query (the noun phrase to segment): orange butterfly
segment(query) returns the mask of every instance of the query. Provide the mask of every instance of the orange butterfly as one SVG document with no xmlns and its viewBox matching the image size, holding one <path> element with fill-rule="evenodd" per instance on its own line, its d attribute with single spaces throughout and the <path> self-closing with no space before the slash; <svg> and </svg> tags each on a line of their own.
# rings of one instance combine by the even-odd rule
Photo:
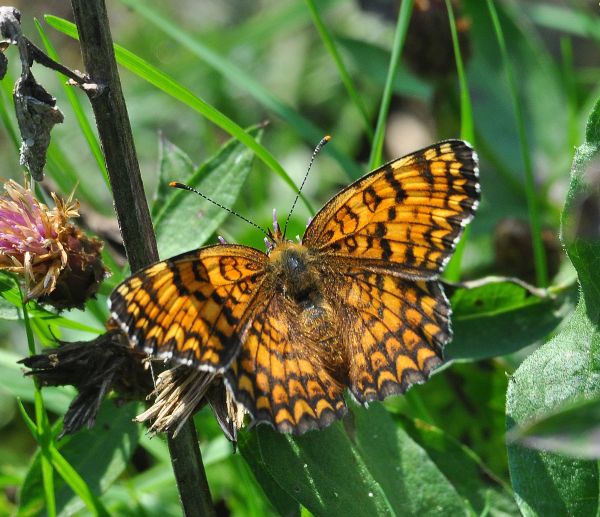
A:
<svg viewBox="0 0 600 517">
<path fill-rule="evenodd" d="M 111 315 L 132 343 L 149 354 L 223 376 L 228 390 L 257 422 L 267 422 L 284 432 L 300 433 L 327 425 L 347 411 L 343 395 L 346 387 L 358 402 L 365 403 L 406 391 L 412 384 L 424 382 L 442 359 L 442 350 L 451 337 L 449 303 L 438 280 L 466 224 L 471 220 L 479 202 L 478 165 L 475 151 L 462 140 L 446 140 L 391 162 L 359 179 L 332 198 L 313 218 L 300 242 L 287 241 L 275 223 L 266 253 L 242 245 L 222 244 L 204 247 L 158 263 L 136 273 L 119 285 L 110 297 Z"/>
</svg>

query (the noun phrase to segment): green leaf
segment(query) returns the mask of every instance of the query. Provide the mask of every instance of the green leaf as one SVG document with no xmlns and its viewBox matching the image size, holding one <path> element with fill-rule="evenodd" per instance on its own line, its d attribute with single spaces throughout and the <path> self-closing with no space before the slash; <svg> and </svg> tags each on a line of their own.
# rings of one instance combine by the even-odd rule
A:
<svg viewBox="0 0 600 517">
<path fill-rule="evenodd" d="M 464 500 L 423 449 L 401 428 L 396 426 L 387 411 L 377 402 L 368 409 L 353 407 L 351 414 L 342 422 L 337 422 L 326 429 L 298 437 L 280 434 L 264 426 L 259 426 L 254 432 L 242 434 L 240 450 L 254 471 L 262 471 L 257 476 L 260 481 L 266 476 L 277 483 L 285 492 L 315 515 L 456 515 L 462 515 L 474 511 L 469 503 Z"/>
<path fill-rule="evenodd" d="M 184 182 L 190 177 L 197 168 L 193 163 L 191 159 L 185 152 L 169 141 L 161 134 L 159 140 L 159 174 L 157 187 L 151 209 L 152 218 L 155 218 L 164 206 L 167 199 L 173 196 L 177 191 L 169 186 L 169 182 L 174 181 Z"/>
<path fill-rule="evenodd" d="M 244 458 L 249 464 L 257 483 L 261 486 L 268 499 L 281 515 L 292 517 L 300 517 L 300 506 L 297 501 L 285 492 L 276 480 L 264 466 L 258 453 L 252 447 L 248 447 L 244 454 Z"/>
<path fill-rule="evenodd" d="M 504 515 L 509 516 L 518 514 L 518 508 L 509 488 L 495 476 L 471 450 L 449 436 L 442 430 L 419 420 L 411 420 L 407 418 L 402 418 L 404 428 L 411 438 L 423 448 L 437 467 L 452 484 L 456 490 L 464 499 L 468 500 L 477 515 L 483 515 L 486 511 L 496 516 Z"/>
<path fill-rule="evenodd" d="M 470 289 L 458 288 L 451 297 L 454 335 L 453 339 L 446 349 L 445 354 L 448 359 L 458 359 L 479 360 L 509 354 L 543 339 L 558 325 L 572 308 L 576 294 L 574 287 L 562 290 L 553 298 L 536 296 L 520 285 L 509 281 L 489 283 Z"/>
<path fill-rule="evenodd" d="M 190 192 L 176 190 L 164 201 L 164 205 L 154 220 L 158 247 L 161 257 L 170 257 L 200 246 L 216 231 L 229 214 L 226 210 L 209 202 Z M 194 169 L 189 176 L 180 179 L 222 205 L 229 207 L 233 206 L 253 165 L 254 153 L 237 140 L 230 140 L 214 156 L 199 167 Z M 162 162 L 165 166 L 161 171 L 161 178 L 165 179 L 174 172 L 169 170 L 169 165 L 176 161 L 189 161 L 183 152 L 171 144 L 165 151 L 170 156 Z M 248 131 L 251 134 L 255 134 L 258 141 L 263 131 L 255 128 Z M 181 231 L 182 224 L 186 225 L 189 231 Z"/>
<path fill-rule="evenodd" d="M 544 27 L 555 30 L 586 38 L 592 38 L 600 42 L 600 24 L 597 18 L 589 15 L 589 13 L 582 9 L 579 11 L 573 8 L 565 7 L 548 3 L 539 3 L 525 6 L 526 13 L 531 17 L 534 22 Z"/>
<path fill-rule="evenodd" d="M 85 429 L 70 437 L 66 437 L 58 444 L 60 453 L 82 478 L 93 493 L 99 497 L 118 477 L 124 470 L 139 441 L 142 428 L 131 421 L 141 411 L 139 403 L 131 403 L 118 407 L 111 401 L 107 401 L 103 404 L 93 429 Z M 37 508 L 43 508 L 43 494 L 41 482 L 40 457 L 39 452 L 33 461 L 21 491 L 19 514 L 29 515 Z M 57 479 L 55 487 L 57 509 L 58 515 L 71 515 L 85 507 L 83 501 L 76 496 L 63 479 Z"/>
<path fill-rule="evenodd" d="M 555 452 L 576 458 L 585 459 L 600 459 L 600 397 L 596 397 L 589 400 L 583 400 L 561 406 L 557 411 L 543 416 L 536 420 L 525 425 L 509 436 L 510 441 L 519 442 L 527 447 Z"/>
<path fill-rule="evenodd" d="M 597 327 L 587 317 L 585 303 L 582 298 L 575 312 L 559 334 L 526 359 L 510 380 L 507 396 L 507 424 L 509 431 L 517 425 L 524 425 L 533 418 L 553 410 L 568 401 L 588 393 L 600 393 L 600 383 L 592 365 L 594 350 L 600 344 Z M 513 486 L 521 511 L 526 515 L 552 516 L 557 515 L 595 515 L 598 509 L 598 463 L 571 459 L 555 454 L 529 449 L 516 444 L 508 446 L 509 464 Z"/>
<path fill-rule="evenodd" d="M 596 218 L 590 218 L 590 211 L 595 214 L 600 204 L 598 190 L 590 176 L 590 166 L 600 150 L 600 100 L 591 114 L 586 131 L 586 142 L 577 149 L 571 173 L 571 182 L 562 220 L 562 241 L 578 274 L 582 294 L 575 312 L 557 335 L 525 360 L 510 381 L 507 397 L 507 425 L 509 430 L 525 425 L 578 400 L 600 396 L 600 334 L 598 326 L 600 319 L 600 239 Z M 512 482 L 521 511 L 526 515 L 595 515 L 599 509 L 599 475 L 597 462 L 573 459 L 546 451 L 531 450 L 517 444 L 510 444 L 508 450 Z"/>
</svg>

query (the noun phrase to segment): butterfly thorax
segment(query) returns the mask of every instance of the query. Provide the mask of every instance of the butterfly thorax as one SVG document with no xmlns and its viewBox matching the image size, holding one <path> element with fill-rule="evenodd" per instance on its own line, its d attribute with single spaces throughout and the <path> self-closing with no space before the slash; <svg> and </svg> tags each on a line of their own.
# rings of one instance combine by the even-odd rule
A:
<svg viewBox="0 0 600 517">
<path fill-rule="evenodd" d="M 319 304 L 321 297 L 321 284 L 314 256 L 310 249 L 298 243 L 287 241 L 282 241 L 269 254 L 268 270 L 274 283 L 273 287 L 281 293 L 288 299 L 296 303 L 299 307 L 309 309 Z"/>
</svg>

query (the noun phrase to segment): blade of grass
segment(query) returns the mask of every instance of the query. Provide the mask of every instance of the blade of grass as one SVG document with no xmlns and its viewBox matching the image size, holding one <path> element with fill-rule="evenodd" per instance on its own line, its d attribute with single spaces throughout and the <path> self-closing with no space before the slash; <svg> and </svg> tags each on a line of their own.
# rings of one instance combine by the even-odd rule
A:
<svg viewBox="0 0 600 517">
<path fill-rule="evenodd" d="M 451 33 L 456 66 L 460 89 L 461 111 L 461 138 L 475 145 L 475 138 L 473 114 L 472 106 L 465 69 L 463 61 L 457 32 L 454 12 L 451 0 L 445 0 L 447 8 Z"/>
<path fill-rule="evenodd" d="M 262 10 L 246 20 L 240 20 L 234 31 L 230 31 L 224 40 L 222 28 L 215 29 L 208 27 L 203 31 L 202 38 L 203 42 L 211 46 L 217 45 L 221 52 L 241 45 L 246 46 L 250 41 L 254 45 L 266 46 L 271 45 L 273 40 L 277 38 L 283 33 L 289 34 L 305 27 L 310 20 L 310 16 L 301 2 L 278 2 L 270 4 L 268 9 Z M 320 9 L 326 9 L 344 0 L 319 0 Z"/>
<path fill-rule="evenodd" d="M 372 144 L 373 138 L 373 132 L 371 126 L 369 115 L 363 102 L 354 86 L 351 78 L 333 39 L 321 17 L 314 0 L 305 0 L 313 20 L 313 22 L 322 40 L 324 45 L 329 52 L 338 70 L 341 79 L 345 87 L 350 98 L 359 112 L 361 114 L 367 135 Z"/>
<path fill-rule="evenodd" d="M 567 7 L 546 3 L 523 5 L 527 13 L 535 23 L 541 26 L 576 36 L 587 38 L 591 38 L 600 42 L 600 21 L 594 13 L 586 12 L 581 9 L 576 10 L 571 7 Z"/>
<path fill-rule="evenodd" d="M 62 455 L 51 440 L 47 448 L 48 457 L 42 452 L 40 459 L 43 470 L 44 461 L 50 459 L 52 465 L 73 491 L 77 494 L 92 513 L 97 516 L 108 517 L 109 514 L 101 502 L 93 493 L 84 480 Z M 18 407 L 25 423 L 32 434 L 38 441 L 42 439 L 36 425 L 27 413 L 20 399 L 18 399 Z M 53 515 L 57 514 L 55 509 Z M 51 515 L 50 510 L 47 514 Z"/>
<path fill-rule="evenodd" d="M 308 120 L 300 115 L 291 107 L 275 97 L 250 75 L 214 51 L 170 21 L 165 14 L 152 10 L 144 3 L 137 0 L 120 0 L 126 5 L 137 12 L 174 40 L 180 43 L 237 87 L 244 88 L 248 93 L 268 110 L 274 113 L 289 124 L 312 147 L 324 136 L 325 132 Z M 332 142 L 325 149 L 340 165 L 350 178 L 356 178 L 362 174 L 362 170 L 338 148 L 336 143 Z"/>
<path fill-rule="evenodd" d="M 0 118 L 7 133 L 16 148 L 18 149 L 20 145 L 20 140 L 16 129 L 11 119 L 10 112 L 8 106 L 11 105 L 7 99 L 4 89 L 2 88 L 0 91 Z M 3 82 L 8 85 L 9 83 L 6 77 Z"/>
<path fill-rule="evenodd" d="M 24 422 L 29 430 L 33 437 L 37 440 L 38 436 L 37 435 L 37 427 L 35 423 L 31 418 L 27 412 L 20 398 L 17 399 L 18 408 L 20 412 Z"/>
<path fill-rule="evenodd" d="M 36 378 L 34 381 L 34 402 L 36 422 L 36 432 L 34 436 L 42 452 L 41 460 L 42 480 L 45 494 L 46 508 L 49 517 L 56 517 L 56 503 L 54 487 L 54 477 L 53 468 L 48 453 L 48 446 L 52 439 L 51 429 L 43 401 L 39 382 Z M 21 294 L 21 305 L 24 327 L 26 332 L 29 354 L 32 355 L 36 353 L 34 340 L 28 312 L 22 293 Z"/>
<path fill-rule="evenodd" d="M 568 117 L 567 144 L 567 151 L 571 157 L 574 155 L 575 149 L 581 140 L 578 129 L 577 110 L 577 90 L 575 80 L 575 69 L 573 59 L 573 51 L 571 38 L 564 36 L 560 39 L 562 63 L 562 77 L 564 82 L 565 90 L 567 97 Z"/>
<path fill-rule="evenodd" d="M 525 188 L 532 232 L 532 241 L 537 284 L 542 287 L 547 287 L 548 279 L 545 252 L 542 241 L 539 208 L 536 193 L 536 189 L 532 163 L 521 103 L 517 88 L 517 84 L 509 57 L 504 36 L 496 8 L 492 0 L 486 0 L 496 35 L 502 58 L 503 65 L 507 76 L 508 84 L 514 108 L 525 175 Z"/>
<path fill-rule="evenodd" d="M 461 138 L 475 145 L 475 137 L 473 115 L 472 107 L 467 80 L 457 33 L 454 11 L 451 0 L 445 0 L 447 8 L 457 72 L 459 81 L 460 91 L 461 127 Z M 448 264 L 444 275 L 446 279 L 452 282 L 458 282 L 460 279 L 460 271 L 463 254 L 470 231 L 470 225 L 465 230 L 462 237 L 456 246 L 454 253 Z"/>
<path fill-rule="evenodd" d="M 406 36 L 414 2 L 414 0 L 404 0 L 401 4 L 397 21 L 391 57 L 377 121 L 369 163 L 369 169 L 374 169 L 381 164 L 387 117 L 392 95 L 394 82 L 396 78 L 398 71 L 402 49 Z"/>
<path fill-rule="evenodd" d="M 57 71 L 57 76 L 63 87 L 63 89 L 77 120 L 84 137 L 108 188 L 110 189 L 109 179 L 100 145 L 88 120 L 82 105 L 74 90 L 74 87 L 66 84 L 67 77 Z M 41 38 L 47 53 L 55 62 L 61 62 L 58 54 L 47 36 L 38 20 L 34 18 L 34 22 Z"/>
<path fill-rule="evenodd" d="M 61 454 L 59 450 L 54 445 L 50 445 L 49 451 L 53 466 L 73 491 L 79 496 L 90 511 L 95 515 L 105 517 L 110 515 L 96 495 L 91 490 L 89 486 L 70 464 Z"/>
<path fill-rule="evenodd" d="M 286 184 L 296 193 L 297 187 L 291 178 L 268 150 L 259 143 L 241 127 L 232 120 L 169 76 L 152 65 L 121 46 L 114 44 L 116 59 L 121 65 L 159 89 L 193 109 L 248 147 L 272 170 L 281 177 Z M 54 28 L 73 38 L 78 39 L 77 31 L 74 24 L 58 17 L 47 15 L 44 19 Z M 310 212 L 314 213 L 313 208 L 304 195 L 300 192 L 300 197 Z"/>
<path fill-rule="evenodd" d="M 39 319 L 31 319 L 30 322 L 32 329 L 38 343 L 42 348 L 56 346 L 58 340 L 62 339 L 62 334 L 57 326 L 56 326 Z"/>
</svg>

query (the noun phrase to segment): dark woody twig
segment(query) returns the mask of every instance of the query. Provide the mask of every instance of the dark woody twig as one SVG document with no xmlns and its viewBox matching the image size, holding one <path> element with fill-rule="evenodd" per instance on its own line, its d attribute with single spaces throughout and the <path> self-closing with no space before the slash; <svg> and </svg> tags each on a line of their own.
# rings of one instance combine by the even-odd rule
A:
<svg viewBox="0 0 600 517">
<path fill-rule="evenodd" d="M 25 37 L 24 40 L 26 42 L 29 58 L 46 67 L 61 73 L 79 85 L 82 86 L 90 82 L 87 77 L 75 70 L 72 70 L 57 62 L 50 58 L 47 54 Z"/>
<path fill-rule="evenodd" d="M 133 272 L 158 260 L 157 248 L 143 187 L 125 103 L 121 89 L 104 0 L 71 0 L 79 35 L 84 64 L 90 82 L 99 86 L 95 94 L 88 93 L 95 117 L 114 197 L 115 208 L 126 252 Z M 175 438 L 167 438 L 173 466 L 185 515 L 215 515 L 197 441 L 194 423 L 190 420 Z"/>
</svg>

